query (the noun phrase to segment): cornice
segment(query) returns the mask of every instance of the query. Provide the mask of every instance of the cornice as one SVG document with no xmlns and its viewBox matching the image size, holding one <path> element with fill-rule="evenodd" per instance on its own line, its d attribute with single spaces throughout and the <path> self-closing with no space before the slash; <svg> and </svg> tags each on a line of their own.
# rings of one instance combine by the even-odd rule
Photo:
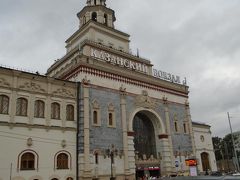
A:
<svg viewBox="0 0 240 180">
<path fill-rule="evenodd" d="M 3 126 L 10 127 L 11 129 L 14 128 L 21 127 L 34 129 L 38 129 L 53 130 L 69 131 L 73 131 L 76 132 L 77 130 L 77 128 L 69 127 L 52 126 L 39 125 L 35 124 L 33 124 L 19 123 L 15 123 L 1 122 L 0 120 L 0 125 Z"/>
<path fill-rule="evenodd" d="M 112 68 L 113 67 L 108 65 L 110 64 L 104 63 L 100 66 L 95 64 L 94 65 L 81 62 L 77 67 L 68 74 L 60 78 L 69 79 L 76 76 L 80 73 L 85 73 L 90 74 L 101 77 L 115 80 L 116 81 L 131 84 L 145 88 L 153 89 L 159 91 L 166 92 L 172 94 L 179 95 L 184 97 L 188 97 L 188 91 L 185 86 L 175 84 L 155 78 L 152 76 L 139 73 L 132 71 L 127 71 L 122 69 Z M 100 60 L 98 63 L 102 63 Z"/>
<path fill-rule="evenodd" d="M 81 27 L 71 36 L 65 41 L 65 43 L 69 43 L 71 41 L 75 38 L 79 36 L 79 35 L 82 31 L 86 31 L 84 30 L 91 27 L 98 27 L 99 25 L 99 28 L 109 30 L 111 32 L 116 33 L 120 35 L 124 36 L 128 38 L 131 36 L 129 35 L 128 34 L 123 32 L 110 27 L 104 25 L 98 22 L 91 20 L 89 20 L 86 24 Z M 94 25 L 96 26 L 93 26 Z"/>
</svg>

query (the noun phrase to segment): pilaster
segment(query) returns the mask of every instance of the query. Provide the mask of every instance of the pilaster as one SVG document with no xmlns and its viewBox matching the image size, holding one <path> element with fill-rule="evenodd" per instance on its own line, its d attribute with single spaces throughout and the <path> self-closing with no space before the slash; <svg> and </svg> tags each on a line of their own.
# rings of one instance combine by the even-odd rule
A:
<svg viewBox="0 0 240 180">
<path fill-rule="evenodd" d="M 82 175 L 84 179 L 89 179 L 92 177 L 90 163 L 90 131 L 89 108 L 90 103 L 89 100 L 89 87 L 90 87 L 89 83 L 90 81 L 85 78 L 85 79 L 82 80 L 83 88 L 83 94 L 84 112 L 84 166 L 83 175 Z"/>
<path fill-rule="evenodd" d="M 130 173 L 129 166 L 128 149 L 128 143 L 127 126 L 126 109 L 126 89 L 125 87 L 124 89 L 122 85 L 120 88 L 120 98 L 121 114 L 122 125 L 123 137 L 123 143 L 124 159 L 124 172 L 125 176 L 128 176 Z"/>
<path fill-rule="evenodd" d="M 189 102 L 187 101 L 186 100 L 185 105 L 186 115 L 187 121 L 189 125 L 189 131 L 191 139 L 192 145 L 193 154 L 192 155 L 196 157 L 196 148 L 194 138 L 192 124 L 191 116 L 190 111 Z"/>
<path fill-rule="evenodd" d="M 166 131 L 168 135 L 169 150 L 170 152 L 171 164 L 170 162 L 171 171 L 175 171 L 175 166 L 174 164 L 175 160 L 173 151 L 173 147 L 172 140 L 171 131 L 170 120 L 169 115 L 168 100 L 166 96 L 164 96 L 163 99 L 164 104 L 164 108 L 166 123 Z"/>
</svg>

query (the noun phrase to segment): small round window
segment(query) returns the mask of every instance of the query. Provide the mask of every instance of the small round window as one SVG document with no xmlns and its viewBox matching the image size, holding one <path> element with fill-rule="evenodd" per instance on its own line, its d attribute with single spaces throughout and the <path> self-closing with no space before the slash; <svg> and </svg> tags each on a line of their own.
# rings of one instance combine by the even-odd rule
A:
<svg viewBox="0 0 240 180">
<path fill-rule="evenodd" d="M 203 143 L 204 141 L 204 136 L 202 135 L 201 134 L 200 138 Z"/>
</svg>

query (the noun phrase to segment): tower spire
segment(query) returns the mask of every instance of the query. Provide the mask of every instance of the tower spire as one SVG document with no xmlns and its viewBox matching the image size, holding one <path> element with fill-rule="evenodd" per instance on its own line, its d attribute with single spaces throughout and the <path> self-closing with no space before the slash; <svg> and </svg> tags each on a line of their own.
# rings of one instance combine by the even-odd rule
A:
<svg viewBox="0 0 240 180">
<path fill-rule="evenodd" d="M 94 21 L 102 24 L 109 27 L 114 28 L 114 23 L 116 19 L 114 10 L 111 9 L 106 7 L 106 0 L 87 0 L 86 3 L 86 5 L 77 15 L 80 21 L 80 27 L 81 27 L 86 24 L 90 21 Z"/>
</svg>

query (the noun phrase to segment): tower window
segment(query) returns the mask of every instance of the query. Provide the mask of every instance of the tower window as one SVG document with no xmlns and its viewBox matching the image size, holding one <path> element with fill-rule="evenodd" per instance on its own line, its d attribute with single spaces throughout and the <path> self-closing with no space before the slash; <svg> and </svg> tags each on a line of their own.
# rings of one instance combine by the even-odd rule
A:
<svg viewBox="0 0 240 180">
<path fill-rule="evenodd" d="M 96 0 L 94 0 L 94 5 L 98 4 L 96 2 Z"/>
<path fill-rule="evenodd" d="M 104 24 L 107 25 L 107 20 L 108 22 L 107 18 L 108 20 L 107 14 L 104 14 Z"/>
<path fill-rule="evenodd" d="M 98 13 L 94 12 L 92 14 L 92 19 L 93 21 L 97 21 L 97 14 Z"/>
</svg>

